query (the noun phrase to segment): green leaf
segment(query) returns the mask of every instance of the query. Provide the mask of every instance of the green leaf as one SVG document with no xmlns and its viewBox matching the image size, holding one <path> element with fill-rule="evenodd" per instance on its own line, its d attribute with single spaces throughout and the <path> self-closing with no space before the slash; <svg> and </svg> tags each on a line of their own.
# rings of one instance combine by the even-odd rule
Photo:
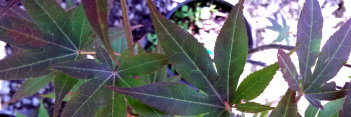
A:
<svg viewBox="0 0 351 117">
<path fill-rule="evenodd" d="M 25 115 L 18 112 L 16 112 L 16 117 L 29 117 Z"/>
<path fill-rule="evenodd" d="M 248 40 L 244 18 L 242 11 L 243 7 L 243 2 L 242 2 L 234 6 L 227 20 L 223 26 L 219 35 L 216 41 L 215 49 L 214 50 L 215 54 L 214 59 L 216 66 L 220 79 L 218 82 L 219 85 L 215 87 L 219 90 L 219 93 L 223 96 L 225 100 L 229 101 L 230 104 L 233 104 L 235 91 L 238 84 L 238 81 L 241 74 L 245 65 L 248 51 Z"/>
<path fill-rule="evenodd" d="M 331 101 L 324 105 L 324 109 L 319 111 L 318 116 L 319 117 L 339 117 L 339 110 L 341 109 L 344 102 L 344 99 L 340 99 L 332 101 Z"/>
<path fill-rule="evenodd" d="M 165 56 L 160 54 L 138 54 L 138 55 L 130 57 L 129 59 L 121 61 L 121 64 L 119 68 L 118 67 L 118 71 L 121 76 L 136 75 L 142 75 L 146 74 L 151 73 L 158 70 L 167 64 L 167 60 Z"/>
<path fill-rule="evenodd" d="M 297 104 L 295 100 L 296 92 L 289 89 L 288 89 L 284 96 L 280 101 L 277 106 L 271 113 L 269 117 L 298 117 L 297 106 Z"/>
<path fill-rule="evenodd" d="M 30 79 L 26 80 L 16 92 L 9 102 L 6 103 L 11 103 L 17 101 L 17 100 L 28 96 L 34 94 L 39 91 L 39 90 L 44 88 L 46 86 L 52 81 L 53 77 L 53 76 L 51 73 L 50 75 L 46 75 L 38 78 L 32 79 Z"/>
<path fill-rule="evenodd" d="M 129 88 L 107 87 L 116 92 L 124 94 L 130 96 L 139 100 L 142 102 L 160 110 L 160 111 L 171 114 L 182 115 L 193 115 L 200 114 L 206 112 L 211 112 L 222 110 L 226 109 L 225 108 L 222 103 L 216 100 L 216 97 L 202 94 L 191 88 L 183 84 L 177 83 L 158 82 L 154 84 L 141 86 L 142 87 Z"/>
<path fill-rule="evenodd" d="M 300 73 L 301 73 L 303 79 L 305 79 L 304 82 L 310 82 L 312 74 L 311 68 L 315 63 L 318 55 L 320 51 L 320 42 L 322 37 L 323 19 L 320 6 L 318 0 L 306 0 L 302 9 L 298 23 L 297 39 L 296 46 L 298 47 L 296 52 L 298 56 L 299 62 Z M 303 86 L 306 87 L 306 85 Z"/>
<path fill-rule="evenodd" d="M 38 113 L 38 117 L 50 117 L 48 112 L 43 103 L 43 101 L 40 101 L 39 112 Z"/>
<path fill-rule="evenodd" d="M 156 9 L 151 0 L 148 0 L 148 4 L 151 14 L 153 23 L 155 28 L 163 50 L 166 55 L 168 60 L 173 66 L 180 75 L 190 83 L 196 87 L 202 90 L 209 95 L 214 95 L 218 97 L 218 101 L 224 102 L 221 95 L 219 93 L 215 88 L 215 83 L 220 79 L 214 68 L 213 63 L 209 55 L 204 47 L 189 33 L 175 24 L 170 21 L 160 14 Z M 217 85 L 222 85 L 221 83 Z"/>
<path fill-rule="evenodd" d="M 137 100 L 132 98 L 128 98 L 128 102 L 132 107 L 140 116 L 147 117 L 171 117 L 171 116 L 159 111 L 160 110 L 158 110 L 147 105 Z"/>
<path fill-rule="evenodd" d="M 79 5 L 79 6 L 71 11 L 69 15 L 70 15 L 70 19 L 72 23 L 72 35 L 75 40 L 76 38 L 78 42 L 77 42 L 79 46 L 78 47 L 79 51 L 80 50 L 88 45 L 87 44 L 91 41 L 90 37 L 93 31 L 89 24 L 88 20 L 86 16 L 82 5 Z"/>
<path fill-rule="evenodd" d="M 56 1 L 52 0 L 26 0 L 22 2 L 25 7 L 25 8 L 31 16 L 35 22 L 42 30 L 44 32 L 47 34 L 51 34 L 55 37 L 61 37 L 59 38 L 54 38 L 52 41 L 56 42 L 54 43 L 59 43 L 59 45 L 63 45 L 71 49 L 76 50 L 77 50 L 77 47 L 75 46 L 80 44 L 76 40 L 72 40 L 72 30 L 71 23 L 69 17 L 69 16 L 64 10 Z"/>
<path fill-rule="evenodd" d="M 269 83 L 273 78 L 273 76 L 277 73 L 275 72 L 279 69 L 279 65 L 278 62 L 267 67 L 253 73 L 252 73 L 243 80 L 236 91 L 234 103 L 238 104 L 243 100 L 247 101 L 250 100 L 254 99 L 261 94 L 264 90 L 269 84 Z"/>
<path fill-rule="evenodd" d="M 57 117 L 58 114 L 60 109 L 61 109 L 62 102 L 63 100 L 71 89 L 77 84 L 78 80 L 76 79 L 74 79 L 62 73 L 55 73 L 54 76 L 55 77 L 54 79 L 55 97 L 55 103 L 53 115 L 55 117 Z"/>
<path fill-rule="evenodd" d="M 247 103 L 239 104 L 236 106 L 235 106 L 239 111 L 244 112 L 255 113 L 264 111 L 273 109 L 272 107 L 264 105 L 258 104 L 260 103 L 250 102 L 245 102 Z"/>
<path fill-rule="evenodd" d="M 305 113 L 305 117 L 315 117 L 320 110 L 320 109 L 317 108 L 312 105 L 309 105 L 306 110 Z"/>
<path fill-rule="evenodd" d="M 284 79 L 288 82 L 289 88 L 293 90 L 294 91 L 300 91 L 299 83 L 298 74 L 294 65 L 291 60 L 291 59 L 288 54 L 287 54 L 282 50 L 279 49 L 278 52 L 278 62 L 280 66 L 282 74 L 283 74 Z"/>
<path fill-rule="evenodd" d="M 128 49 L 128 45 L 127 40 L 125 37 L 123 27 L 114 27 L 109 29 L 109 39 L 111 40 L 112 44 L 112 48 L 114 52 L 121 53 L 125 50 Z"/>
</svg>

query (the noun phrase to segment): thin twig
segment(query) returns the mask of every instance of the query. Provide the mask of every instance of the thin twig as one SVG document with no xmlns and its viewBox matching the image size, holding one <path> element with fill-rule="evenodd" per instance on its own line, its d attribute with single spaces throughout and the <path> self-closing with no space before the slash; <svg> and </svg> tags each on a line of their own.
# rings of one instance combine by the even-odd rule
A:
<svg viewBox="0 0 351 117">
<path fill-rule="evenodd" d="M 122 0 L 120 1 L 121 3 L 122 10 L 123 20 L 123 24 L 127 40 L 128 40 L 128 47 L 132 47 L 133 43 L 133 38 L 131 30 L 130 22 L 128 16 L 128 9 L 127 5 L 126 0 Z"/>
<path fill-rule="evenodd" d="M 279 49 L 292 50 L 292 49 L 296 47 L 294 46 L 282 45 L 274 44 L 268 44 L 270 45 L 265 45 L 257 47 L 253 49 L 250 49 L 248 53 L 250 54 L 261 51 L 269 49 Z"/>
<path fill-rule="evenodd" d="M 351 68 L 351 65 L 346 63 L 343 65 L 346 67 Z"/>
</svg>

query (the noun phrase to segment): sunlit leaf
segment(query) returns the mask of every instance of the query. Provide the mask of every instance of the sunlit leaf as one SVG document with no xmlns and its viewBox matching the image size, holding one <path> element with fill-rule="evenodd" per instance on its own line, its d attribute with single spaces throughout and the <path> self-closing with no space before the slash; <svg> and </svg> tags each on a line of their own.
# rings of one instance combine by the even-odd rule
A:
<svg viewBox="0 0 351 117">
<path fill-rule="evenodd" d="M 46 75 L 38 78 L 32 79 L 30 79 L 26 80 L 16 92 L 9 102 L 6 103 L 11 103 L 17 101 L 17 100 L 28 96 L 34 94 L 45 87 L 46 86 L 51 82 L 54 76 L 51 73 L 50 75 Z"/>
<path fill-rule="evenodd" d="M 191 88 L 183 84 L 177 83 L 158 82 L 154 84 L 141 86 L 141 87 L 132 88 L 128 88 L 108 87 L 110 89 L 117 92 L 127 95 L 131 96 L 139 100 L 144 103 L 156 108 L 163 112 L 172 114 L 183 115 L 193 115 L 211 111 L 215 111 L 222 110 L 225 108 L 222 103 L 217 100 L 215 96 L 209 96 L 202 94 Z"/>
<path fill-rule="evenodd" d="M 74 86 L 78 81 L 77 79 L 74 79 L 62 73 L 55 73 L 54 76 L 55 77 L 54 79 L 55 97 L 55 103 L 53 115 L 55 117 L 57 116 L 61 107 L 63 99 L 65 98 L 67 94 Z"/>
<path fill-rule="evenodd" d="M 298 117 L 297 106 L 297 104 L 295 100 L 296 92 L 289 89 L 288 89 L 284 96 L 279 102 L 277 106 L 271 113 L 269 117 Z"/>
<path fill-rule="evenodd" d="M 287 81 L 290 88 L 291 89 L 294 91 L 300 91 L 299 84 L 298 74 L 294 65 L 291 60 L 291 59 L 288 54 L 286 54 L 283 50 L 279 50 L 278 53 L 278 62 L 280 66 L 281 70 L 282 73 L 285 80 L 286 81 Z"/>
<path fill-rule="evenodd" d="M 215 54 L 214 59 L 216 66 L 220 79 L 218 82 L 219 85 L 216 87 L 219 92 L 225 100 L 229 101 L 229 103 L 233 104 L 235 91 L 238 83 L 239 78 L 242 72 L 245 65 L 248 51 L 248 40 L 245 23 L 242 11 L 243 7 L 243 2 L 242 2 L 234 6 L 227 20 L 223 26 L 219 35 L 216 41 L 215 50 Z"/>
<path fill-rule="evenodd" d="M 324 105 L 323 110 L 320 110 L 318 114 L 318 117 L 339 117 L 339 111 L 342 107 L 344 100 L 345 99 L 340 99 L 336 100 L 329 102 L 328 103 Z"/>
<path fill-rule="evenodd" d="M 267 67 L 253 73 L 252 73 L 243 80 L 236 91 L 235 98 L 234 102 L 237 104 L 241 101 L 243 100 L 247 100 L 246 101 L 254 99 L 261 94 L 264 90 L 269 84 L 276 72 L 279 68 L 279 66 L 278 62 Z"/>
<path fill-rule="evenodd" d="M 247 103 L 239 104 L 236 106 L 235 106 L 239 111 L 244 112 L 255 113 L 264 111 L 273 109 L 273 108 L 268 106 L 259 104 L 260 103 L 250 102 L 245 102 Z"/>
<path fill-rule="evenodd" d="M 297 53 L 299 61 L 300 73 L 305 82 L 309 82 L 313 79 L 311 79 L 312 73 L 311 68 L 315 63 L 318 55 L 320 51 L 320 42 L 322 37 L 323 19 L 320 6 L 318 0 L 306 0 L 302 9 L 298 23 L 297 39 L 296 46 L 298 46 L 296 53 Z M 307 83 L 304 83 L 305 88 Z"/>
<path fill-rule="evenodd" d="M 151 0 L 148 0 L 148 4 L 151 14 L 153 23 L 155 28 L 163 50 L 166 55 L 168 60 L 173 66 L 178 73 L 185 79 L 196 87 L 202 90 L 209 95 L 213 95 L 217 96 L 218 100 L 219 101 L 223 102 L 222 97 L 217 90 L 214 83 L 220 79 L 214 68 L 212 61 L 209 55 L 204 47 L 189 33 L 172 22 L 168 20 L 157 11 Z M 221 83 L 216 85 L 222 85 Z"/>
</svg>

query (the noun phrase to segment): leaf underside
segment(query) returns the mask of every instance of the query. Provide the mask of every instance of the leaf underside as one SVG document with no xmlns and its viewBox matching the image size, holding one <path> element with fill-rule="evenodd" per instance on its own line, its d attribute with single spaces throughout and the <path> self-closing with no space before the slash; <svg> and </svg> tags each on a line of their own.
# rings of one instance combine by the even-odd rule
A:
<svg viewBox="0 0 351 117">
<path fill-rule="evenodd" d="M 298 78 L 298 74 L 294 65 L 291 60 L 291 59 L 288 54 L 287 54 L 282 50 L 278 50 L 278 62 L 280 66 L 282 74 L 283 74 L 283 78 L 287 81 L 290 88 L 291 89 L 294 91 L 300 91 Z"/>
</svg>

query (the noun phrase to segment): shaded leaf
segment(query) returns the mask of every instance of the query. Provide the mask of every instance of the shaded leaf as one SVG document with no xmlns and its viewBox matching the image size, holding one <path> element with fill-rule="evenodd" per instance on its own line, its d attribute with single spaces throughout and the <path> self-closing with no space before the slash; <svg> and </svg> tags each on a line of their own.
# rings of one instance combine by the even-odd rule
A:
<svg viewBox="0 0 351 117">
<path fill-rule="evenodd" d="M 239 111 L 244 112 L 255 113 L 264 111 L 273 109 L 272 107 L 264 105 L 258 104 L 260 103 L 250 102 L 245 102 L 247 103 L 239 104 L 236 106 L 235 106 Z"/>
<path fill-rule="evenodd" d="M 335 82 L 329 82 L 331 83 L 327 83 L 323 85 L 322 86 L 319 91 L 309 93 L 305 93 L 305 96 L 307 96 L 311 98 L 315 98 L 321 100 L 333 100 L 341 98 L 345 96 L 346 94 L 346 89 L 344 88 L 340 90 L 336 90 L 336 86 L 337 87 Z"/>
<path fill-rule="evenodd" d="M 108 65 L 111 69 L 115 69 L 116 67 L 116 66 L 113 62 L 113 61 L 110 57 L 107 51 L 101 46 L 97 44 L 95 44 L 96 52 L 96 56 L 98 60 L 102 63 L 106 63 L 106 65 Z"/>
<path fill-rule="evenodd" d="M 280 66 L 281 70 L 282 73 L 285 80 L 286 81 L 288 82 L 289 88 L 293 90 L 294 91 L 300 91 L 299 85 L 298 74 L 294 65 L 291 60 L 291 59 L 288 54 L 287 54 L 282 50 L 279 49 L 278 52 L 278 62 Z"/>
<path fill-rule="evenodd" d="M 91 43 L 91 41 L 90 37 L 93 31 L 89 24 L 88 20 L 86 16 L 82 5 L 79 5 L 79 6 L 71 11 L 69 15 L 70 15 L 70 19 L 72 23 L 72 34 L 73 38 L 77 40 L 78 45 L 78 49 L 81 50 L 84 46 L 85 48 L 90 41 Z M 67 1 L 66 2 L 67 4 Z"/>
<path fill-rule="evenodd" d="M 252 73 L 243 80 L 239 86 L 236 92 L 234 102 L 235 103 L 237 104 L 241 102 L 240 101 L 244 100 L 248 101 L 253 99 L 260 95 L 269 84 L 269 83 L 273 78 L 273 76 L 277 73 L 275 72 L 279 69 L 279 65 L 278 62 L 267 67 L 253 73 Z"/>
<path fill-rule="evenodd" d="M 29 21 L 33 20 L 31 18 L 26 11 L 20 8 L 13 4 L 14 3 L 18 2 L 20 0 L 12 0 L 10 3 L 6 1 L 0 1 L 0 8 L 3 12 L 2 16 L 3 15 L 12 16 L 18 17 L 23 19 L 27 19 Z"/>
<path fill-rule="evenodd" d="M 163 50 L 166 55 L 168 60 L 173 66 L 180 75 L 185 79 L 196 87 L 202 90 L 209 95 L 216 95 L 219 101 L 223 102 L 222 97 L 215 88 L 215 82 L 219 80 L 219 77 L 215 70 L 210 57 L 205 48 L 189 33 L 175 24 L 170 21 L 160 14 L 156 9 L 151 0 L 148 0 L 148 4 L 151 14 L 153 23 L 160 41 Z"/>
<path fill-rule="evenodd" d="M 328 103 L 324 105 L 324 109 L 319 111 L 318 116 L 319 117 L 339 117 L 339 111 L 342 107 L 342 105 L 344 101 L 344 99 L 339 99 L 337 100 L 336 100 L 329 102 Z"/>
<path fill-rule="evenodd" d="M 26 80 L 16 92 L 9 102 L 6 103 L 11 103 L 17 101 L 17 100 L 31 95 L 36 93 L 37 92 L 41 89 L 42 89 L 49 84 L 52 80 L 54 76 L 51 73 L 50 75 L 46 75 L 38 78 L 32 79 L 30 79 Z"/>
<path fill-rule="evenodd" d="M 147 117 L 153 117 L 151 116 L 160 117 L 171 117 L 171 116 L 162 112 L 160 112 L 160 111 L 145 104 L 144 104 L 141 102 L 137 100 L 132 98 L 128 98 L 128 102 L 132 107 L 140 116 Z"/>
<path fill-rule="evenodd" d="M 58 114 L 60 109 L 61 109 L 62 102 L 64 98 L 65 98 L 67 94 L 74 86 L 78 81 L 77 79 L 74 79 L 62 73 L 55 73 L 54 76 L 55 77 L 54 79 L 55 97 L 55 103 L 53 115 L 55 117 L 57 117 Z"/>
<path fill-rule="evenodd" d="M 111 43 L 108 36 L 108 26 L 107 21 L 108 15 L 107 0 L 82 0 L 82 3 L 86 14 L 88 19 L 91 26 L 95 31 L 98 35 L 103 43 L 110 56 L 115 63 L 118 64 L 117 58 L 114 55 L 114 53 L 111 47 Z"/>
<path fill-rule="evenodd" d="M 238 3 L 240 4 L 235 5 L 230 14 L 227 20 L 223 26 L 219 35 L 217 38 L 215 48 L 215 54 L 214 59 L 219 76 L 221 77 L 219 81 L 215 82 L 218 84 L 216 88 L 226 101 L 227 100 L 231 104 L 233 104 L 234 96 L 238 81 L 241 74 L 245 65 L 248 51 L 248 40 L 244 18 L 242 11 L 243 7 L 243 2 Z"/>
<path fill-rule="evenodd" d="M 211 111 L 225 110 L 223 109 L 225 108 L 221 102 L 217 101 L 215 97 L 202 94 L 191 88 L 183 84 L 177 83 L 158 82 L 154 84 L 141 86 L 142 87 L 129 88 L 107 87 L 116 92 L 131 96 L 141 101 L 142 102 L 160 110 L 160 111 L 171 114 L 184 115 L 193 115 Z"/>
<path fill-rule="evenodd" d="M 296 46 L 298 46 L 296 53 L 297 53 L 299 62 L 300 73 L 305 82 L 310 82 L 312 74 L 311 68 L 315 63 L 318 55 L 320 51 L 320 42 L 322 37 L 323 19 L 320 6 L 318 0 L 306 0 L 302 9 L 298 23 L 297 39 Z M 305 88 L 308 85 L 304 85 Z"/>
<path fill-rule="evenodd" d="M 288 89 L 284 96 L 279 102 L 277 106 L 271 113 L 269 117 L 298 117 L 297 106 L 297 104 L 295 100 L 296 92 L 289 89 Z"/>
<path fill-rule="evenodd" d="M 160 54 L 138 54 L 138 55 L 130 57 L 129 59 L 122 61 L 120 66 L 118 69 L 118 71 L 121 76 L 134 75 L 141 75 L 150 73 L 158 70 L 167 64 L 167 60 L 165 56 Z"/>
</svg>

